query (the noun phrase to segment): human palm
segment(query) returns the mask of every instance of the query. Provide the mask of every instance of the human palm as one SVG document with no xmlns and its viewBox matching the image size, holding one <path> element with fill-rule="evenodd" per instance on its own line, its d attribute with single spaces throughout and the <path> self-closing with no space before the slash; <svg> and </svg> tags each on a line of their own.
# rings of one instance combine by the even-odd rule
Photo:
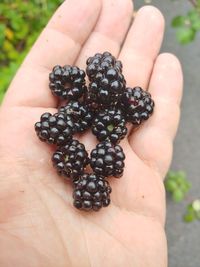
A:
<svg viewBox="0 0 200 267">
<path fill-rule="evenodd" d="M 165 194 L 162 180 L 169 166 L 172 153 L 172 145 L 179 118 L 179 105 L 181 97 L 182 81 L 181 67 L 178 61 L 173 55 L 167 54 L 158 55 L 162 40 L 164 24 L 163 18 L 159 11 L 152 7 L 146 7 L 139 10 L 133 24 L 130 26 L 132 15 L 132 2 L 128 0 L 74 0 L 68 0 L 60 7 L 46 27 L 18 72 L 8 91 L 0 111 L 0 223 L 0 266 L 7 267 L 15 265 L 22 267 L 86 267 L 90 266 L 119 267 L 158 267 L 167 266 L 167 256 L 166 239 L 164 231 L 165 213 Z M 126 155 L 126 165 L 124 175 L 121 179 L 109 179 L 113 189 L 111 206 L 96 213 L 86 213 L 75 210 L 72 205 L 72 189 L 69 183 L 56 175 L 51 163 L 52 148 L 37 139 L 33 126 L 43 112 L 49 111 L 55 114 L 58 103 L 48 89 L 48 74 L 54 65 L 73 64 L 85 68 L 85 59 L 94 53 L 109 51 L 122 60 L 124 66 L 123 71 L 129 86 L 141 86 L 148 89 L 155 101 L 155 113 L 140 129 L 133 130 L 129 124 L 129 136 L 121 143 Z M 95 147 L 96 139 L 89 132 L 80 138 L 89 151 Z"/>
</svg>

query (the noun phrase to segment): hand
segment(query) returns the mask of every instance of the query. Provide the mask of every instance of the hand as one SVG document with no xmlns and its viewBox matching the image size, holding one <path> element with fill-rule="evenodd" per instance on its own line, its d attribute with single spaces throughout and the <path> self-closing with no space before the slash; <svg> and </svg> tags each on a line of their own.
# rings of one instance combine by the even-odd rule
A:
<svg viewBox="0 0 200 267">
<path fill-rule="evenodd" d="M 165 193 L 163 185 L 163 179 L 169 167 L 172 155 L 172 146 L 179 119 L 179 107 L 182 91 L 182 72 L 178 61 L 172 54 L 162 54 L 158 55 L 163 37 L 164 25 L 163 16 L 156 8 L 149 6 L 139 10 L 133 24 L 129 28 L 133 13 L 131 0 L 68 0 L 60 7 L 44 30 L 19 70 L 8 91 L 0 111 L 0 231 L 0 266 L 5 267 L 13 266 L 26 267 L 101 267 L 167 267 L 167 251 L 164 227 L 165 219 Z M 121 143 L 126 154 L 126 166 L 123 179 L 109 179 L 113 189 L 111 206 L 96 213 L 85 213 L 77 211 L 72 205 L 72 186 L 56 175 L 51 163 L 52 148 L 39 141 L 34 131 L 34 124 L 46 110 L 55 114 L 58 103 L 48 88 L 48 75 L 54 65 L 74 64 L 84 69 L 87 57 L 102 51 L 109 51 L 122 60 L 128 86 L 140 86 L 149 90 L 155 102 L 155 111 L 152 117 L 136 131 L 130 131 L 128 138 Z M 87 133 L 81 140 L 89 150 L 95 147 L 96 138 Z"/>
</svg>

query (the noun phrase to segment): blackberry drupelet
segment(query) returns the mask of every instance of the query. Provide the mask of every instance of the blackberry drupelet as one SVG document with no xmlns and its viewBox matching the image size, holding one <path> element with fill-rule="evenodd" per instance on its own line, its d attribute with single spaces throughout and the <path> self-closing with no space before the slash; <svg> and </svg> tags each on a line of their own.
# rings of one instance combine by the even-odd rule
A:
<svg viewBox="0 0 200 267">
<path fill-rule="evenodd" d="M 70 140 L 71 140 L 74 133 L 74 124 L 70 116 L 62 114 L 63 113 L 57 113 L 53 115 L 50 113 L 46 112 L 41 116 L 40 121 L 35 124 L 35 130 L 38 136 L 41 141 L 46 142 L 50 144 L 54 144 L 61 145 L 66 143 Z"/>
<path fill-rule="evenodd" d="M 88 101 L 89 105 L 92 106 L 91 105 L 102 108 L 117 104 L 119 101 L 122 95 L 126 85 L 126 82 L 122 73 L 121 73 L 115 68 L 109 68 L 102 72 L 98 72 L 95 76 L 94 78 L 89 85 L 88 90 L 88 95 L 87 93 Z"/>
<path fill-rule="evenodd" d="M 98 144 L 97 144 L 96 148 L 92 150 L 91 155 L 90 164 L 95 174 L 101 175 L 105 177 L 112 176 L 116 177 L 117 178 L 121 177 L 123 175 L 124 165 L 125 155 L 120 145 L 114 145 L 108 141 L 104 141 Z"/>
<path fill-rule="evenodd" d="M 107 207 L 110 203 L 110 198 L 111 188 L 109 184 L 105 179 L 105 178 L 100 176 L 96 174 L 83 174 L 81 178 L 75 183 L 75 187 L 73 195 L 74 201 L 74 206 L 78 209 L 84 210 L 87 211 L 92 210 L 97 211 L 101 208 L 103 207 Z"/>
<path fill-rule="evenodd" d="M 49 76 L 50 83 L 49 86 L 53 94 L 54 95 L 62 99 L 73 100 L 77 100 L 83 96 L 86 92 L 87 88 L 85 84 L 85 72 L 77 67 L 75 66 L 69 66 L 67 65 L 63 67 L 62 67 L 58 65 L 53 68 L 53 69 Z"/>
<path fill-rule="evenodd" d="M 136 88 L 126 88 L 122 96 L 121 102 L 120 104 L 123 111 L 125 115 L 127 121 L 128 121 L 135 125 L 140 125 L 143 121 L 148 119 L 152 114 L 154 109 L 154 102 L 152 99 L 150 94 L 139 87 L 134 87 Z"/>
<path fill-rule="evenodd" d="M 114 144 L 117 143 L 124 138 L 127 133 L 126 122 L 122 114 L 121 110 L 115 108 L 112 108 L 108 109 L 103 110 L 105 111 L 100 111 L 96 118 L 95 117 L 94 121 L 92 125 L 92 131 L 99 141 L 102 141 L 107 140 Z"/>
<path fill-rule="evenodd" d="M 94 57 L 89 57 L 86 63 L 87 64 L 86 71 L 90 81 L 92 81 L 95 77 L 97 73 L 101 72 L 101 73 L 105 72 L 108 68 L 115 68 L 117 72 L 122 72 L 122 65 L 121 61 L 116 60 L 116 59 L 112 54 L 108 52 L 104 52 L 103 54 L 98 53 L 93 56 Z"/>
<path fill-rule="evenodd" d="M 53 164 L 57 171 L 60 175 L 65 176 L 71 178 L 72 181 L 77 180 L 83 173 L 85 168 L 89 162 L 88 154 L 85 148 L 85 146 L 78 141 L 76 140 L 71 140 L 70 142 L 63 146 L 59 147 L 57 151 L 53 154 L 52 159 Z"/>
<path fill-rule="evenodd" d="M 77 101 L 70 101 L 67 105 L 60 108 L 59 111 L 60 112 L 70 116 L 75 126 L 76 132 L 82 132 L 90 128 L 92 122 L 93 116 L 92 112 L 90 112 L 89 108 L 85 105 Z"/>
</svg>

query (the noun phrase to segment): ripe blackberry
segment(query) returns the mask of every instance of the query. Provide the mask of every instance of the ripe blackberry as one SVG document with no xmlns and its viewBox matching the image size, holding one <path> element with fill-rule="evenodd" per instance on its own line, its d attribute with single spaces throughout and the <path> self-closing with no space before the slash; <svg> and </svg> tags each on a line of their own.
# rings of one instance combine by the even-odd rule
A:
<svg viewBox="0 0 200 267">
<path fill-rule="evenodd" d="M 126 84 L 123 74 L 119 72 L 116 68 L 109 68 L 102 72 L 98 72 L 95 76 L 94 78 L 89 85 L 88 90 L 88 101 L 90 105 L 93 105 L 99 107 L 103 107 L 117 104 L 121 97 L 125 88 Z"/>
<path fill-rule="evenodd" d="M 50 113 L 46 112 L 41 116 L 40 121 L 35 124 L 35 130 L 38 136 L 41 141 L 46 142 L 50 144 L 55 144 L 60 145 L 64 144 L 73 138 L 72 137 L 72 136 L 74 132 L 74 124 L 70 116 L 62 114 L 63 113 L 57 113 L 53 115 Z"/>
<path fill-rule="evenodd" d="M 74 206 L 78 209 L 79 209 L 87 211 L 92 210 L 97 211 L 101 208 L 103 207 L 107 207 L 110 203 L 110 198 L 111 188 L 108 182 L 102 177 L 98 175 L 94 174 L 83 174 L 81 178 L 79 179 L 75 185 L 74 193 L 73 194 L 74 202 Z"/>
<path fill-rule="evenodd" d="M 90 163 L 91 167 L 96 174 L 101 175 L 106 177 L 111 176 L 117 177 L 118 178 L 122 176 L 123 175 L 125 154 L 122 149 L 119 145 L 114 145 L 108 141 L 103 141 L 97 145 L 95 149 L 92 150 L 91 155 Z"/>
<path fill-rule="evenodd" d="M 87 64 L 86 71 L 90 81 L 91 81 L 95 78 L 96 74 L 100 72 L 104 72 L 109 68 L 115 68 L 118 72 L 122 72 L 122 65 L 121 61 L 116 60 L 116 59 L 112 54 L 108 52 L 104 52 L 103 54 L 98 53 L 93 56 L 94 57 L 89 57 L 86 63 Z"/>
<path fill-rule="evenodd" d="M 78 141 L 76 140 L 71 140 L 71 141 L 66 144 L 66 145 L 59 147 L 57 151 L 53 154 L 52 159 L 53 164 L 57 171 L 60 175 L 68 177 L 74 180 L 78 179 L 83 173 L 85 168 L 89 162 L 88 155 L 87 150 L 86 152 L 85 146 Z"/>
<path fill-rule="evenodd" d="M 85 72 L 77 67 L 75 66 L 69 66 L 67 65 L 63 67 L 62 67 L 58 65 L 53 68 L 53 69 L 49 76 L 50 83 L 49 86 L 53 94 L 53 95 L 57 96 L 62 99 L 74 100 L 78 100 L 86 92 L 85 77 Z"/>
<path fill-rule="evenodd" d="M 111 109 L 106 109 L 102 111 L 100 111 L 96 118 L 94 120 L 92 127 L 92 131 L 99 141 L 109 140 L 112 143 L 117 143 L 122 139 L 124 138 L 127 132 L 126 123 L 121 111 L 119 109 L 113 108 Z"/>
<path fill-rule="evenodd" d="M 93 116 L 89 109 L 86 105 L 84 105 L 77 101 L 70 101 L 67 105 L 60 108 L 59 110 L 60 112 L 70 116 L 75 126 L 76 132 L 82 132 L 90 128 L 92 122 Z"/>
<path fill-rule="evenodd" d="M 134 87 L 136 88 L 126 88 L 122 96 L 121 103 L 121 107 L 124 112 L 127 121 L 131 122 L 135 125 L 140 125 L 143 121 L 148 119 L 152 114 L 154 109 L 154 102 L 152 99 L 150 94 L 139 87 Z"/>
</svg>

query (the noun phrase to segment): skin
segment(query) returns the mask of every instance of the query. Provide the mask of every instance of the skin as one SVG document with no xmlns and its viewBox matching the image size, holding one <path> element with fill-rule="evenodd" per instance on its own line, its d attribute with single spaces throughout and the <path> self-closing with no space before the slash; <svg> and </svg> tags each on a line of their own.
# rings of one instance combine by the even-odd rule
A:
<svg viewBox="0 0 200 267">
<path fill-rule="evenodd" d="M 165 195 L 163 179 L 169 167 L 172 156 L 173 141 L 178 127 L 182 89 L 182 73 L 180 64 L 176 57 L 167 53 L 159 54 L 164 30 L 164 20 L 160 11 L 153 7 L 147 6 L 140 9 L 132 24 L 133 9 L 131 0 L 67 0 L 57 11 L 44 30 L 22 65 L 10 86 L 0 111 L 0 252 L 0 266 L 45 267 L 167 267 L 167 246 L 164 228 L 165 220 Z M 123 70 L 128 86 L 141 86 L 150 92 L 155 102 L 155 111 L 152 117 L 138 129 L 134 131 L 129 124 L 129 135 L 121 144 L 126 154 L 126 168 L 122 179 L 109 179 L 113 189 L 111 206 L 96 213 L 85 213 L 72 208 L 72 188 L 69 182 L 56 175 L 51 163 L 52 148 L 38 140 L 34 131 L 34 123 L 39 120 L 41 114 L 47 111 L 55 113 L 58 103 L 48 88 L 48 74 L 54 65 L 74 64 L 84 68 L 86 57 L 102 51 L 110 51 L 123 62 Z M 80 138 L 89 151 L 96 146 L 96 139 L 89 132 Z"/>
</svg>

